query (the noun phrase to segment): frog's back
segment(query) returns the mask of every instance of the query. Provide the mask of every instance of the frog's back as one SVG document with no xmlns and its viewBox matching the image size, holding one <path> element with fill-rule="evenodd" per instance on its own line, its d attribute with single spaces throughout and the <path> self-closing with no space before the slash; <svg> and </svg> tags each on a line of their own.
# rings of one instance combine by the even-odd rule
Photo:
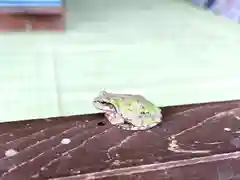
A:
<svg viewBox="0 0 240 180">
<path fill-rule="evenodd" d="M 121 98 L 121 99 L 115 100 L 120 112 L 124 118 L 127 118 L 130 114 L 132 117 L 134 113 L 135 118 L 137 116 L 142 116 L 140 115 L 147 114 L 152 115 L 157 114 L 157 115 L 161 114 L 161 110 L 156 106 L 152 103 L 141 96 L 139 95 L 134 96 L 126 96 Z"/>
</svg>

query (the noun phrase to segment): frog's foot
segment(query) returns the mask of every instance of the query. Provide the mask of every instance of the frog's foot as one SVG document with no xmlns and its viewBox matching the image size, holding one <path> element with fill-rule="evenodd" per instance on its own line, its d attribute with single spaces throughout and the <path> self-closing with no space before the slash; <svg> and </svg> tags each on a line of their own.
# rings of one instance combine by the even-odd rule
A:
<svg viewBox="0 0 240 180">
<path fill-rule="evenodd" d="M 131 124 L 120 123 L 122 124 L 117 124 L 117 127 L 124 130 L 134 130 L 134 127 L 136 127 Z"/>
<path fill-rule="evenodd" d="M 152 128 L 158 125 L 160 123 L 156 123 L 149 125 L 135 126 L 131 124 L 127 124 L 123 123 L 125 124 L 118 124 L 117 126 L 121 129 L 125 130 L 138 131 L 147 130 Z"/>
</svg>

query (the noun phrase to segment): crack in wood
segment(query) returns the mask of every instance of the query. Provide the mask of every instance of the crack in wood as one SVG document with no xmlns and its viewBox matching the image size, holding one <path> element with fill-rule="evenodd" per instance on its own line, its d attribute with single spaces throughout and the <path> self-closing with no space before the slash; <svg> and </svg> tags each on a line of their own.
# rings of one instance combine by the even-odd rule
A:
<svg viewBox="0 0 240 180">
<path fill-rule="evenodd" d="M 236 159 L 240 158 L 240 151 L 236 151 L 236 152 L 220 154 L 202 157 L 200 157 L 189 159 L 175 161 L 171 161 L 164 163 L 157 163 L 145 165 L 143 165 L 131 167 L 122 168 L 110 170 L 106 170 L 104 171 L 78 175 L 65 177 L 56 178 L 48 179 L 51 180 L 87 180 L 98 179 L 123 175 L 131 175 L 139 173 L 143 173 L 155 171 L 163 170 L 181 167 L 192 165 L 219 161 L 232 159 Z"/>
<path fill-rule="evenodd" d="M 233 115 L 233 111 L 234 112 L 240 109 L 239 107 L 228 110 L 220 112 L 201 121 L 196 124 L 196 125 L 186 129 L 176 134 L 172 135 L 168 138 L 169 142 L 168 146 L 168 150 L 178 153 L 209 153 L 212 151 L 210 150 L 187 150 L 183 149 L 178 145 L 179 143 L 177 139 L 175 138 L 189 131 L 191 131 L 199 127 L 204 125 L 206 123 L 210 121 L 208 120 L 215 120 L 222 117 L 230 115 Z"/>
</svg>

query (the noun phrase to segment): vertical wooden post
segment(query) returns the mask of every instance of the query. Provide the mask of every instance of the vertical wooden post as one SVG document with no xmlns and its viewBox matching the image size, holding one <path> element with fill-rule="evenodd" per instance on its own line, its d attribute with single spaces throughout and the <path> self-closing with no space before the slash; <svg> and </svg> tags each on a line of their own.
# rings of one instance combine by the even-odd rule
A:
<svg viewBox="0 0 240 180">
<path fill-rule="evenodd" d="M 9 5 L 10 6 L 1 6 L 1 0 L 0 1 L 0 31 L 26 31 L 45 30 L 58 31 L 62 31 L 64 30 L 65 18 L 65 13 L 64 6 L 61 0 L 58 0 L 62 3 L 57 6 L 52 7 L 54 6 L 49 7 L 39 4 L 39 6 L 26 6 L 17 6 L 17 3 L 13 6 Z"/>
</svg>

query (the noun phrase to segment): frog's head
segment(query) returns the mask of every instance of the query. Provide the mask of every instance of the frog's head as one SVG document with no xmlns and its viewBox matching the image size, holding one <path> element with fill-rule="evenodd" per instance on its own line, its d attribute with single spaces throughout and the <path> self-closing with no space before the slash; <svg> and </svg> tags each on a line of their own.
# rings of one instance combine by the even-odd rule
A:
<svg viewBox="0 0 240 180">
<path fill-rule="evenodd" d="M 116 112 L 116 109 L 114 105 L 111 101 L 111 96 L 109 96 L 109 94 L 107 92 L 103 91 L 101 92 L 100 93 L 98 97 L 97 97 L 93 100 L 93 104 L 95 108 L 105 112 Z"/>
</svg>

